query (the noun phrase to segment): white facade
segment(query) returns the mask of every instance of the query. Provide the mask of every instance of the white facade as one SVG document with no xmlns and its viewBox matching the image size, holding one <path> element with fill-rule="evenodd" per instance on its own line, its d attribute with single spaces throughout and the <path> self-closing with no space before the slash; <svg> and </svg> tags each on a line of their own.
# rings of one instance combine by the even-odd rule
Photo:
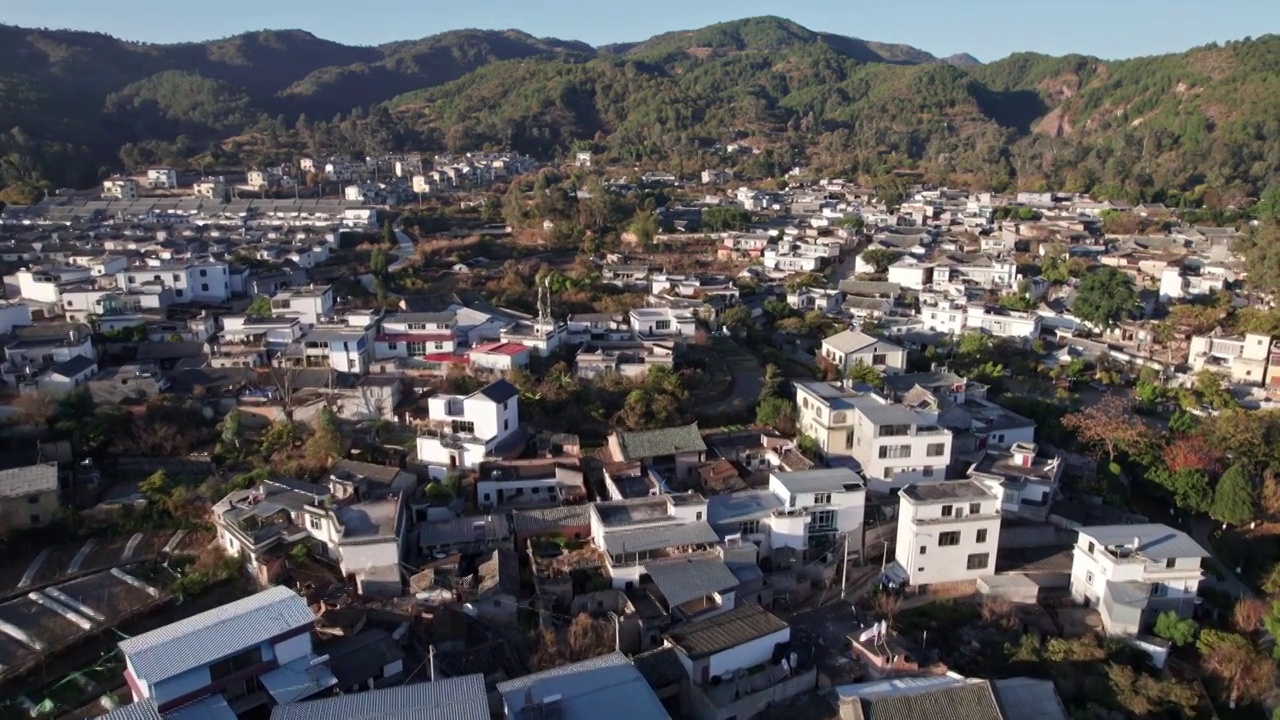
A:
<svg viewBox="0 0 1280 720">
<path fill-rule="evenodd" d="M 932 284 L 934 266 L 930 263 L 923 262 L 909 255 L 905 255 L 889 266 L 887 273 L 887 282 L 899 284 L 904 287 L 920 290 Z"/>
<path fill-rule="evenodd" d="M 1184 617 L 1190 617 L 1202 577 L 1201 560 L 1209 554 L 1184 532 L 1159 524 L 1081 527 L 1074 547 L 1070 587 L 1073 600 L 1099 609 L 1105 630 L 1112 635 L 1134 635 L 1146 628 L 1157 613 L 1171 610 Z"/>
<path fill-rule="evenodd" d="M 173 189 L 178 187 L 177 172 L 171 168 L 150 168 L 147 172 L 147 184 L 149 188 L 156 189 Z"/>
<path fill-rule="evenodd" d="M 103 181 L 102 195 L 105 197 L 126 200 L 132 200 L 137 199 L 139 186 L 135 179 L 128 177 L 114 177 Z"/>
<path fill-rule="evenodd" d="M 1034 313 L 1025 313 L 1009 311 L 977 305 L 968 305 L 965 322 L 966 329 L 979 331 L 989 336 L 1032 340 L 1040 336 L 1040 316 Z"/>
<path fill-rule="evenodd" d="M 504 380 L 499 380 L 467 396 L 449 395 L 432 396 L 428 400 L 428 415 L 431 426 L 425 435 L 420 435 L 416 442 L 418 460 L 426 466 L 433 477 L 441 477 L 451 471 L 477 468 L 489 453 L 519 430 L 518 393 L 512 385 Z"/>
<path fill-rule="evenodd" d="M 906 367 L 906 349 L 888 341 L 854 330 L 846 330 L 823 340 L 820 351 L 822 356 L 844 372 L 860 362 L 877 369 L 886 374 L 902 374 Z"/>
<path fill-rule="evenodd" d="M 768 488 L 783 504 L 768 520 L 770 548 L 774 550 L 789 547 L 803 552 L 824 536 L 830 540 L 849 535 L 850 539 L 848 547 L 851 551 L 861 546 L 866 500 L 866 488 L 863 479 L 847 468 L 792 472 L 773 471 L 770 475 Z"/>
<path fill-rule="evenodd" d="M 632 331 L 637 337 L 670 337 L 674 336 L 693 337 L 696 332 L 696 321 L 692 312 L 684 309 L 660 308 L 637 308 L 630 311 L 629 315 Z"/>
<path fill-rule="evenodd" d="M 970 580 L 994 574 L 1000 529 L 1000 500 L 979 484 L 970 480 L 906 486 L 900 494 L 899 518 L 895 547 L 895 569 L 911 586 Z"/>
<path fill-rule="evenodd" d="M 1194 373 L 1206 369 L 1225 374 L 1232 382 L 1259 385 L 1264 382 L 1270 356 L 1271 340 L 1269 336 L 1258 334 L 1248 334 L 1242 337 L 1223 335 L 1215 332 L 1208 335 L 1194 336 L 1190 340 L 1189 363 Z"/>
<path fill-rule="evenodd" d="M 272 316 L 296 318 L 306 326 L 313 326 L 332 313 L 334 302 L 332 287 L 327 285 L 283 290 L 271 298 Z"/>
<path fill-rule="evenodd" d="M 117 285 L 126 292 L 148 292 L 157 287 L 173 290 L 174 302 L 180 304 L 191 302 L 223 303 L 231 298 L 229 270 L 225 261 L 204 260 L 172 265 L 154 262 L 144 267 L 134 267 L 117 274 Z"/>
<path fill-rule="evenodd" d="M 862 474 L 874 490 L 887 491 L 914 482 L 933 482 L 945 479 L 952 452 L 952 432 L 938 425 L 938 412 L 894 403 L 875 393 L 849 390 L 835 384 L 820 382 L 796 383 L 799 431 L 817 442 L 823 454 L 829 457 L 851 457 L 859 463 Z"/>
<path fill-rule="evenodd" d="M 32 325 L 32 316 L 30 306 L 24 303 L 16 302 L 11 302 L 0 300 L 0 335 L 6 335 L 13 332 L 15 328 Z"/>
</svg>

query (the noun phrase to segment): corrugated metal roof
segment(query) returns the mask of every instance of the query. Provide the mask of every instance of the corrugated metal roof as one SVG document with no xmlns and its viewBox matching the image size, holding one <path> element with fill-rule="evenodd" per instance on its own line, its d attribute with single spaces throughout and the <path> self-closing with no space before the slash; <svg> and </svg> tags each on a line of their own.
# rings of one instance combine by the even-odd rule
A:
<svg viewBox="0 0 1280 720">
<path fill-rule="evenodd" d="M 676 606 L 712 593 L 723 592 L 736 588 L 738 584 L 737 579 L 724 562 L 717 558 L 677 558 L 645 563 L 646 570 L 670 606 Z"/>
<path fill-rule="evenodd" d="M 15 498 L 33 494 L 58 490 L 58 469 L 56 463 L 44 463 L 29 466 L 0 471 L 0 497 Z"/>
<path fill-rule="evenodd" d="M 787 623 L 758 606 L 746 604 L 710 618 L 683 625 L 669 635 L 673 643 L 691 659 L 706 657 L 789 628 Z"/>
<path fill-rule="evenodd" d="M 623 655 L 616 652 L 499 683 L 497 687 L 507 708 L 508 717 L 518 717 L 525 706 L 558 695 L 559 720 L 596 720 L 605 714 L 612 720 L 665 720 L 670 717 L 638 669 Z"/>
<path fill-rule="evenodd" d="M 721 539 L 705 521 L 676 525 L 662 525 L 639 529 L 609 533 L 604 536 L 605 551 L 612 555 L 643 552 L 661 549 L 697 545 L 706 545 L 718 543 Z"/>
<path fill-rule="evenodd" d="M 863 478 L 849 468 L 828 468 L 789 472 L 777 472 L 773 473 L 782 486 L 792 493 L 829 492 L 838 492 L 844 490 L 846 485 L 852 484 L 865 485 Z"/>
<path fill-rule="evenodd" d="M 154 703 L 149 699 L 119 707 L 99 717 L 94 720 L 163 720 Z"/>
<path fill-rule="evenodd" d="M 302 597 L 286 587 L 274 587 L 267 590 L 146 633 L 122 641 L 118 644 L 137 676 L 151 682 L 162 680 L 255 646 L 269 639 L 314 623 L 314 615 Z"/>
<path fill-rule="evenodd" d="M 305 702 L 279 706 L 272 711 L 271 720 L 403 720 L 422 718 L 426 720 L 489 720 L 488 704 L 483 675 L 476 674 L 459 677 L 343 695 Z"/>
</svg>

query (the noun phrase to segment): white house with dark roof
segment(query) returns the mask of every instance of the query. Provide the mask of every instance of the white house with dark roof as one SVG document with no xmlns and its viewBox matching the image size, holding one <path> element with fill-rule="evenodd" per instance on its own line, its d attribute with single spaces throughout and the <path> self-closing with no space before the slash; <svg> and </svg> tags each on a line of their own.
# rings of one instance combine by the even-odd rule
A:
<svg viewBox="0 0 1280 720">
<path fill-rule="evenodd" d="M 278 706 L 272 710 L 270 720 L 359 720 L 425 718 L 438 718 L 450 720 L 490 720 L 489 705 L 483 674 L 471 674 L 462 676 L 330 697 Z"/>
<path fill-rule="evenodd" d="M 1070 587 L 1073 600 L 1099 609 L 1105 632 L 1114 635 L 1135 635 L 1149 628 L 1158 613 L 1172 610 L 1184 618 L 1191 615 L 1203 573 L 1201 561 L 1210 554 L 1187 534 L 1162 524 L 1137 524 L 1083 527 L 1078 529 L 1078 538 L 1074 547 Z"/>
<path fill-rule="evenodd" d="M 688 425 L 640 431 L 615 431 L 608 437 L 608 446 L 612 459 L 616 462 L 641 461 L 649 473 L 656 473 L 662 481 L 690 479 L 696 468 L 706 459 L 707 447 L 696 423 Z"/>
<path fill-rule="evenodd" d="M 126 663 L 125 678 L 135 702 L 150 700 L 163 713 L 218 695 L 237 712 L 245 712 L 267 704 L 284 704 L 304 699 L 331 687 L 336 681 L 323 659 L 312 652 L 311 633 L 315 618 L 304 599 L 286 587 L 276 587 L 119 642 L 119 647 Z"/>
<path fill-rule="evenodd" d="M 519 433 L 519 391 L 507 380 L 497 380 L 469 395 L 436 395 L 428 398 L 428 423 L 416 440 L 417 458 L 428 470 L 432 477 L 440 478 L 453 471 L 473 469 Z"/>
</svg>

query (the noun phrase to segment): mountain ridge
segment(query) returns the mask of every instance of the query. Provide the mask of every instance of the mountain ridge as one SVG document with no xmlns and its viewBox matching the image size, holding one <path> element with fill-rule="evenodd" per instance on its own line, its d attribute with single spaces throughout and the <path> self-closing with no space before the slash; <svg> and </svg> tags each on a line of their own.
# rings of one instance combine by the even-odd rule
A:
<svg viewBox="0 0 1280 720">
<path fill-rule="evenodd" d="M 101 174 L 155 162 L 203 165 L 276 163 L 298 154 L 507 147 L 551 157 L 586 147 L 616 161 L 721 163 L 704 149 L 729 140 L 746 140 L 771 153 L 743 173 L 763 175 L 794 162 L 870 176 L 903 169 L 984 185 L 1056 183 L 1135 195 L 1151 184 L 1189 194 L 1204 186 L 1240 185 L 1245 194 L 1273 181 L 1280 163 L 1280 126 L 1266 108 L 1276 99 L 1280 38 L 1270 36 L 1126 62 L 1020 52 L 985 64 L 965 53 L 939 58 L 917 48 L 817 31 L 773 15 L 660 34 L 643 41 L 594 47 L 574 40 L 539 38 L 518 30 L 460 30 L 373 46 L 346 46 L 301 30 L 263 30 L 200 43 L 157 45 L 124 42 L 103 34 L 0 26 L 0 160 L 0 185 L 22 189 L 53 184 L 91 185 Z"/>
</svg>

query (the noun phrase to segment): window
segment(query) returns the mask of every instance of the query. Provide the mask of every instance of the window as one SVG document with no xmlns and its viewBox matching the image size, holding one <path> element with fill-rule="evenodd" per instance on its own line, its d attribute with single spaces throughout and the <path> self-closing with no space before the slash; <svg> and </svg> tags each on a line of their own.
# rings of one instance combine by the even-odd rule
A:
<svg viewBox="0 0 1280 720">
<path fill-rule="evenodd" d="M 976 542 L 980 544 L 986 542 L 988 533 L 987 529 L 979 529 L 976 534 Z"/>
<path fill-rule="evenodd" d="M 905 436 L 910 433 L 910 425 L 886 425 L 878 427 L 878 437 L 884 437 Z"/>
<path fill-rule="evenodd" d="M 941 509 L 941 517 L 951 517 L 953 514 L 953 505 L 943 505 Z"/>
<path fill-rule="evenodd" d="M 201 290 L 205 292 L 209 292 L 209 284 L 207 283 L 202 283 L 201 286 Z"/>
<path fill-rule="evenodd" d="M 881 446 L 879 449 L 879 459 L 902 459 L 911 457 L 911 445 L 899 445 L 897 446 Z"/>
<path fill-rule="evenodd" d="M 978 570 L 987 568 L 989 564 L 989 553 L 969 554 L 967 561 L 967 570 Z"/>
<path fill-rule="evenodd" d="M 28 495 L 27 500 L 28 504 L 33 504 L 31 505 L 39 504 L 41 498 L 37 495 Z"/>
<path fill-rule="evenodd" d="M 925 467 L 921 469 L 922 477 L 928 478 L 932 478 L 934 475 L 934 469 L 931 467 Z"/>
<path fill-rule="evenodd" d="M 387 346 L 389 350 L 394 351 L 398 349 L 398 343 L 396 342 L 388 342 Z"/>
<path fill-rule="evenodd" d="M 1165 585 L 1160 583 L 1156 583 L 1152 585 L 1150 592 L 1150 597 L 1163 597 L 1168 593 Z"/>
<path fill-rule="evenodd" d="M 969 515 L 978 514 L 981 512 L 981 503 L 969 503 Z"/>
<path fill-rule="evenodd" d="M 831 493 L 815 493 L 814 498 L 814 505 L 822 505 L 831 504 Z"/>
<path fill-rule="evenodd" d="M 503 425 L 503 429 L 504 431 L 509 430 L 509 419 L 504 419 Z"/>
<path fill-rule="evenodd" d="M 1087 548 L 1087 552 L 1091 555 L 1094 553 L 1095 549 L 1095 545 L 1093 542 L 1089 542 Z"/>
<path fill-rule="evenodd" d="M 473 434 L 475 430 L 475 425 L 473 421 L 457 420 L 453 420 L 451 424 L 453 433 L 460 433 Z"/>
<path fill-rule="evenodd" d="M 927 445 L 926 457 L 940 457 L 944 455 L 946 446 L 945 443 L 932 443 Z"/>
<path fill-rule="evenodd" d="M 918 554 L 922 556 L 926 554 L 927 552 L 927 546 L 922 545 L 919 549 L 919 553 Z"/>
<path fill-rule="evenodd" d="M 483 496 L 483 502 L 487 502 L 485 503 L 491 502 L 491 494 L 489 493 L 484 493 Z"/>
<path fill-rule="evenodd" d="M 262 658 L 260 648 L 255 647 L 210 664 L 209 669 L 211 681 L 215 683 L 238 673 L 252 668 L 262 662 Z"/>
<path fill-rule="evenodd" d="M 854 446 L 855 437 L 853 432 L 846 433 L 845 444 L 845 449 L 852 449 Z"/>
<path fill-rule="evenodd" d="M 181 276 L 176 273 L 171 274 L 172 280 L 175 283 L 181 282 Z"/>
<path fill-rule="evenodd" d="M 671 320 L 659 320 L 655 322 L 654 327 L 655 330 L 662 331 L 670 330 L 672 325 Z"/>
<path fill-rule="evenodd" d="M 759 520 L 748 520 L 740 523 L 739 528 L 740 533 L 746 535 L 759 533 Z"/>
<path fill-rule="evenodd" d="M 174 296 L 179 298 L 184 297 L 184 290 L 182 289 L 176 289 L 174 290 L 175 294 L 176 295 Z"/>
<path fill-rule="evenodd" d="M 938 540 L 939 547 L 947 547 L 958 546 L 960 542 L 960 531 L 949 531 L 945 532 L 939 533 Z"/>
<path fill-rule="evenodd" d="M 308 521 L 309 527 L 314 530 L 322 530 L 322 523 L 319 517 L 312 515 L 308 515 Z"/>
<path fill-rule="evenodd" d="M 1086 581 L 1088 584 L 1092 584 L 1094 579 L 1094 576 L 1092 572 L 1087 572 L 1086 575 Z"/>
<path fill-rule="evenodd" d="M 824 510 L 813 513 L 810 527 L 810 531 L 832 530 L 836 527 L 835 510 Z"/>
<path fill-rule="evenodd" d="M 32 525 L 40 524 L 41 520 L 41 516 L 38 514 L 30 514 L 30 521 Z"/>
<path fill-rule="evenodd" d="M 871 365 L 876 366 L 887 365 L 887 355 L 883 353 L 873 353 Z"/>
<path fill-rule="evenodd" d="M 434 342 L 434 349 L 437 350 L 443 350 L 444 348 L 444 343 L 442 342 L 436 341 L 438 342 Z"/>
<path fill-rule="evenodd" d="M 425 323 L 408 323 L 406 327 L 409 330 L 425 330 L 427 326 Z"/>
<path fill-rule="evenodd" d="M 701 521 L 703 518 L 703 514 L 701 511 L 697 511 L 695 517 L 696 521 Z"/>
<path fill-rule="evenodd" d="M 1165 569 L 1174 569 L 1176 565 L 1176 558 L 1168 558 L 1165 563 Z"/>
<path fill-rule="evenodd" d="M 199 272 L 200 277 L 207 277 L 207 270 L 205 269 L 200 269 Z"/>
</svg>

